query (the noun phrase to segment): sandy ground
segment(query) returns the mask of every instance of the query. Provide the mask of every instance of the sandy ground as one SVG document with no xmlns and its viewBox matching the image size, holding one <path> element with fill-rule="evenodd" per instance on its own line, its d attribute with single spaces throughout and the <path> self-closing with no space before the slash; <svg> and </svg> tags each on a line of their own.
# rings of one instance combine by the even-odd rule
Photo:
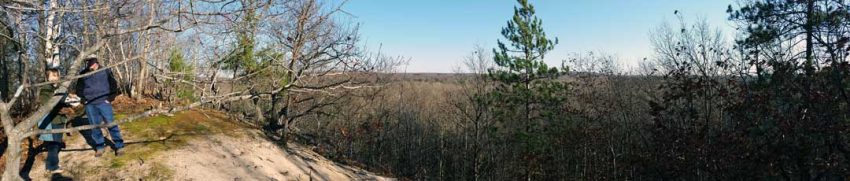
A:
<svg viewBox="0 0 850 181">
<path fill-rule="evenodd" d="M 206 181 L 229 180 L 383 180 L 396 180 L 389 178 L 381 177 L 360 169 L 335 163 L 300 145 L 290 144 L 288 148 L 284 149 L 262 137 L 258 131 L 246 131 L 244 136 L 228 136 L 220 134 L 198 136 L 183 146 L 158 153 L 153 159 L 133 161 L 125 166 L 114 168 L 110 167 L 109 160 L 115 158 L 111 151 L 100 158 L 94 158 L 93 153 L 82 139 L 67 140 L 68 147 L 60 153 L 61 160 L 60 164 L 67 172 L 61 175 L 51 175 L 45 172 L 43 160 L 46 153 L 42 152 L 31 161 L 32 168 L 29 174 L 32 180 L 193 180 Z M 153 175 L 157 170 L 154 165 L 164 165 L 169 171 L 172 178 L 166 179 L 157 178 L 151 179 L 146 176 Z M 129 144 L 126 149 L 140 149 L 141 144 Z"/>
<path fill-rule="evenodd" d="M 156 121 L 152 118 L 146 122 L 138 121 L 135 131 L 124 130 L 125 148 L 127 155 L 116 157 L 110 148 L 102 157 L 96 159 L 84 136 L 88 131 L 75 132 L 65 137 L 66 148 L 60 154 L 60 165 L 66 172 L 61 174 L 50 174 L 45 170 L 44 161 L 46 154 L 43 149 L 37 147 L 31 152 L 38 152 L 33 156 L 26 156 L 22 177 L 33 180 L 193 180 L 206 181 L 231 180 L 396 180 L 375 175 L 360 169 L 335 163 L 317 154 L 304 146 L 290 143 L 288 147 L 284 148 L 265 138 L 260 131 L 232 124 L 225 114 L 213 111 L 193 110 Z M 122 96 L 114 102 L 116 110 L 139 111 L 156 104 L 157 101 L 136 101 Z M 152 140 L 152 135 L 167 135 L 171 135 Z M 85 120 L 79 119 L 74 124 L 87 124 Z M 172 136 L 180 138 L 175 140 Z"/>
<path fill-rule="evenodd" d="M 198 180 L 202 181 L 219 180 L 393 180 L 378 176 L 359 169 L 337 164 L 301 146 L 290 144 L 290 148 L 283 149 L 264 139 L 253 136 L 248 136 L 237 138 L 219 135 L 205 137 L 191 143 L 183 149 L 168 151 L 162 158 L 165 164 L 175 171 L 174 180 Z"/>
</svg>

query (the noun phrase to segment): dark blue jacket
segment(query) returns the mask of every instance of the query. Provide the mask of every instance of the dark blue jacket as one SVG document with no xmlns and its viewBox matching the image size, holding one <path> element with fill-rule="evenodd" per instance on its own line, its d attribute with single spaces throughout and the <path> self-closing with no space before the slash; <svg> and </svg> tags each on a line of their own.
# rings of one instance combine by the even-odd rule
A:
<svg viewBox="0 0 850 181">
<path fill-rule="evenodd" d="M 105 69 L 107 70 L 100 71 L 88 76 L 78 79 L 77 82 L 76 91 L 77 95 L 81 97 L 85 104 L 98 104 L 105 103 L 107 100 L 112 101 L 118 93 L 117 81 L 115 80 L 111 69 Z M 79 73 L 84 74 L 92 71 L 86 68 Z"/>
</svg>

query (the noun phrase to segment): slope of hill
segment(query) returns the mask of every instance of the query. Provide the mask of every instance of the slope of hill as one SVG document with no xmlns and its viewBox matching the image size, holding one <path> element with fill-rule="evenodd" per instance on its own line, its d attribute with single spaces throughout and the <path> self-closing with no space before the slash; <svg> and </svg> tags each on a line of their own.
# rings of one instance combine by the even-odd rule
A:
<svg viewBox="0 0 850 181">
<path fill-rule="evenodd" d="M 65 139 L 67 146 L 60 154 L 61 164 L 66 173 L 51 175 L 45 171 L 43 161 L 46 153 L 40 148 L 33 148 L 38 154 L 27 158 L 24 170 L 29 172 L 22 174 L 34 180 L 394 180 L 370 173 L 360 169 L 335 163 L 313 152 L 306 146 L 290 143 L 287 148 L 266 139 L 260 131 L 232 123 L 227 116 L 220 112 L 205 110 L 191 110 L 172 115 L 162 115 L 132 122 L 121 125 L 126 145 L 124 155 L 115 157 L 111 149 L 103 157 L 95 158 L 94 154 L 83 135 L 88 135 L 86 131 L 72 134 Z"/>
</svg>

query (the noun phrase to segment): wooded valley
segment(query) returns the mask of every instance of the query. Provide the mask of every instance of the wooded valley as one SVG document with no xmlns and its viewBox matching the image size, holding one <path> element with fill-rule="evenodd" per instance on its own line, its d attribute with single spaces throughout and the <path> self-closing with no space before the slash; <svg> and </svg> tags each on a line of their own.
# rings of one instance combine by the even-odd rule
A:
<svg viewBox="0 0 850 181">
<path fill-rule="evenodd" d="M 546 35 L 546 21 L 537 17 L 533 1 L 517 0 L 513 14 L 502 29 L 496 45 L 471 45 L 467 57 L 458 57 L 457 73 L 406 73 L 402 68 L 410 58 L 364 46 L 358 25 L 342 7 L 347 1 L 293 0 L 108 0 L 54 0 L 40 1 L 0 0 L 0 118 L 3 128 L 5 169 L 3 180 L 18 180 L 24 145 L 34 143 L 32 137 L 44 133 L 66 133 L 109 126 L 95 125 L 45 131 L 33 127 L 61 99 L 60 93 L 73 92 L 76 79 L 92 74 L 78 74 L 86 57 L 98 57 L 114 73 L 122 95 L 136 100 L 149 99 L 161 102 L 117 121 L 116 125 L 150 116 L 198 108 L 221 110 L 231 115 L 235 122 L 251 125 L 278 143 L 299 142 L 330 159 L 403 180 L 842 180 L 850 178 L 850 25 L 850 2 L 842 0 L 742 0 L 728 8 L 728 22 L 736 26 L 735 37 L 726 37 L 710 22 L 685 20 L 681 12 L 670 10 L 678 19 L 671 24 L 661 24 L 649 33 L 654 56 L 643 59 L 638 67 L 620 67 L 616 56 L 601 52 L 576 53 L 564 58 L 562 65 L 548 65 L 542 60 L 557 46 L 570 43 Z M 49 82 L 44 76 L 48 67 L 59 67 L 63 79 Z M 57 87 L 48 101 L 40 98 L 51 85 Z"/>
</svg>

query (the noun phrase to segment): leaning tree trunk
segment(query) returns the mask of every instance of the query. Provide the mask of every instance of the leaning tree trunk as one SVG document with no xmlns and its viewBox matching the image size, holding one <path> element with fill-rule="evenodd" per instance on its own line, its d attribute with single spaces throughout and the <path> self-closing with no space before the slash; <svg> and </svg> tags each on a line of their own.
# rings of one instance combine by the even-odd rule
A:
<svg viewBox="0 0 850 181">
<path fill-rule="evenodd" d="M 4 102 L 0 100 L 0 123 L 2 123 L 4 132 L 5 132 L 7 140 L 7 145 L 3 155 L 5 158 L 5 169 L 3 175 L 2 180 L 6 181 L 15 180 L 22 180 L 19 175 L 21 166 L 20 168 L 21 152 L 22 152 L 21 145 L 22 140 L 21 132 L 16 130 L 14 126 L 14 122 L 9 113 L 8 105 Z"/>
<path fill-rule="evenodd" d="M 20 163 L 22 151 L 21 146 L 22 139 L 19 138 L 20 134 L 15 131 L 8 131 L 6 132 L 8 144 L 4 152 L 5 162 L 5 170 L 3 174 L 3 180 L 23 180 L 20 176 L 20 169 L 21 171 Z"/>
<path fill-rule="evenodd" d="M 15 126 L 14 122 L 9 114 L 9 105 L 3 104 L 0 108 L 0 118 L 2 121 L 7 138 L 8 144 L 4 153 L 5 159 L 5 168 L 2 180 L 22 180 L 20 173 L 21 167 L 20 163 L 22 151 L 21 144 L 25 132 Z M 58 12 L 54 10 L 58 7 L 58 2 L 54 0 L 55 1 L 50 1 L 46 10 L 46 19 L 44 22 L 44 31 L 45 37 L 44 42 L 45 64 L 49 67 L 55 67 L 59 66 L 59 59 L 57 56 L 59 53 L 59 46 L 54 42 L 58 36 L 61 30 L 57 23 L 54 22 Z M 22 72 L 27 72 L 26 70 L 22 70 Z"/>
</svg>

